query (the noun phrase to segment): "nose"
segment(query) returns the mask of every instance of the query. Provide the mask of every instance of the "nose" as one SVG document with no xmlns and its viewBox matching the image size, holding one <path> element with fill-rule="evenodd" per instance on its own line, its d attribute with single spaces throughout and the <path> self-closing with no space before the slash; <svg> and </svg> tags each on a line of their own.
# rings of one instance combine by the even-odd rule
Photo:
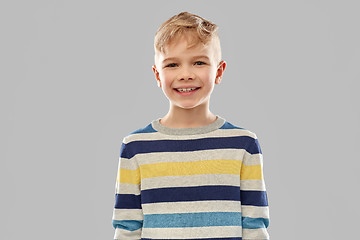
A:
<svg viewBox="0 0 360 240">
<path fill-rule="evenodd" d="M 181 69 L 180 75 L 180 79 L 183 80 L 194 79 L 195 76 L 193 70 L 192 71 L 191 67 L 187 66 L 183 66 Z"/>
</svg>

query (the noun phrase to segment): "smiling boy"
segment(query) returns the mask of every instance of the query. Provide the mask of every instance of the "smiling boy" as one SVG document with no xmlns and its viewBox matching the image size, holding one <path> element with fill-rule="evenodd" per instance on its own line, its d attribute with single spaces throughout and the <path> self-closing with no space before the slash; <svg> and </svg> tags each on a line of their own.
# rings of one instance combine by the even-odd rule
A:
<svg viewBox="0 0 360 240">
<path fill-rule="evenodd" d="M 161 87 L 164 93 L 169 100 L 170 104 L 170 109 L 167 115 L 160 120 L 160 123 L 166 126 L 178 128 L 183 127 L 195 127 L 207 125 L 215 121 L 216 116 L 209 111 L 209 106 L 210 96 L 214 88 L 214 84 L 220 84 L 221 78 L 226 66 L 225 61 L 220 61 L 221 55 L 220 51 L 219 40 L 214 37 L 209 36 L 202 41 L 208 41 L 205 46 L 198 37 L 196 31 L 192 30 L 182 33 L 178 33 L 173 39 L 163 46 L 163 52 L 161 52 L 161 42 L 155 42 L 155 65 L 153 65 L 153 70 L 159 87 Z M 191 88 L 196 88 L 189 92 L 180 91 L 177 89 L 188 89 Z"/>
<path fill-rule="evenodd" d="M 154 120 L 145 127 L 137 129 L 125 137 L 121 145 L 115 191 L 115 204 L 112 221 L 115 231 L 114 239 L 234 239 L 238 240 L 257 239 L 268 239 L 269 212 L 267 196 L 263 174 L 263 161 L 261 149 L 256 134 L 244 128 L 239 127 L 210 112 L 209 107 L 210 97 L 215 85 L 220 83 L 227 63 L 221 59 L 220 41 L 217 32 L 217 25 L 196 15 L 187 12 L 183 12 L 172 17 L 162 24 L 155 35 L 155 63 L 152 67 L 157 83 L 169 101 L 169 111 L 164 117 Z"/>
</svg>

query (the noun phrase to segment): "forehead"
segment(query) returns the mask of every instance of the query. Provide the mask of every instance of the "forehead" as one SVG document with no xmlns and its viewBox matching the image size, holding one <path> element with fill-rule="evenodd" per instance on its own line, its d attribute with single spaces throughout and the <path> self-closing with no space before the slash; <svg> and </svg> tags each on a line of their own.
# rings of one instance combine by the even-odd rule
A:
<svg viewBox="0 0 360 240">
<path fill-rule="evenodd" d="M 204 45 L 203 43 L 193 37 L 186 36 L 182 35 L 182 36 L 176 38 L 171 41 L 164 46 L 164 50 L 161 54 L 163 59 L 168 58 L 184 57 L 189 56 L 206 55 L 210 57 L 211 54 L 213 49 L 211 48 L 211 44 Z"/>
</svg>

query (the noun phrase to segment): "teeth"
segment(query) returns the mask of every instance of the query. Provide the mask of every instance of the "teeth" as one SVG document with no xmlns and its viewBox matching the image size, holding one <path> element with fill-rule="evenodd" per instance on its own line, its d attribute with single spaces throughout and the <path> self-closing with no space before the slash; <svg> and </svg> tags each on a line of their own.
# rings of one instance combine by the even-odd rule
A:
<svg viewBox="0 0 360 240">
<path fill-rule="evenodd" d="M 183 92 L 187 92 L 197 89 L 195 88 L 181 89 L 180 88 L 176 90 L 179 90 L 177 91 Z"/>
</svg>

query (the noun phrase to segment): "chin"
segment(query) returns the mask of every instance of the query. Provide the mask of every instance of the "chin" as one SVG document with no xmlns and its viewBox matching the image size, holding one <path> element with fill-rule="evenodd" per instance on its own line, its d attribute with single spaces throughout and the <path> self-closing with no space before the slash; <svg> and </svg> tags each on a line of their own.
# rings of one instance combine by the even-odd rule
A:
<svg viewBox="0 0 360 240">
<path fill-rule="evenodd" d="M 199 106 L 197 105 L 180 105 L 176 104 L 177 107 L 184 109 L 193 109 Z"/>
</svg>

